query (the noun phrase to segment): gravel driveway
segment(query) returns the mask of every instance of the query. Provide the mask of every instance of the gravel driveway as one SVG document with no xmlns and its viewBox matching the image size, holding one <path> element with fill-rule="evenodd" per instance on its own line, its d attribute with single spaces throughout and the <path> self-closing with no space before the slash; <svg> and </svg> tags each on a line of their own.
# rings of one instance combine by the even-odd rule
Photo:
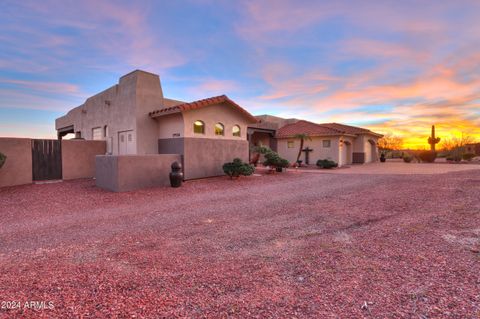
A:
<svg viewBox="0 0 480 319">
<path fill-rule="evenodd" d="M 188 182 L 180 189 L 160 188 L 119 194 L 101 191 L 89 180 L 5 188 L 0 190 L 0 300 L 5 307 L 15 308 L 8 301 L 20 301 L 19 309 L 0 309 L 0 317 L 17 315 L 26 318 L 59 317 L 109 318 L 113 317 L 264 318 L 479 318 L 480 312 L 480 170 L 430 175 L 303 174 L 293 172 L 251 177 L 233 181 L 222 177 Z"/>
</svg>

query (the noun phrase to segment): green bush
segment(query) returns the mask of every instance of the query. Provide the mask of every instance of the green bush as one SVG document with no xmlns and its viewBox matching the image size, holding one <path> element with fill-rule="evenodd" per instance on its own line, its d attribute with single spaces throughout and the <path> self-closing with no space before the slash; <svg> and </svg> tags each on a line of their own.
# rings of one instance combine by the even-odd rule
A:
<svg viewBox="0 0 480 319">
<path fill-rule="evenodd" d="M 277 152 L 272 151 L 265 153 L 265 160 L 263 164 L 266 166 L 270 166 L 274 167 L 285 168 L 289 166 L 289 161 L 280 157 Z"/>
<path fill-rule="evenodd" d="M 251 165 L 247 163 L 242 162 L 242 160 L 238 158 L 236 158 L 231 162 L 225 163 L 223 166 L 223 170 L 225 174 L 229 176 L 232 180 L 234 176 L 235 177 L 239 177 L 240 175 L 247 176 L 252 175 L 254 171 L 254 167 Z"/>
<path fill-rule="evenodd" d="M 2 153 L 0 151 L 0 169 L 4 164 L 5 163 L 7 156 Z"/>
<path fill-rule="evenodd" d="M 418 154 L 419 159 L 423 162 L 429 163 L 433 163 L 435 160 L 437 156 L 437 153 L 434 151 L 423 151 Z"/>
<path fill-rule="evenodd" d="M 462 155 L 462 158 L 467 161 L 471 161 L 475 156 L 476 158 L 476 154 L 470 153 L 466 153 Z"/>
<path fill-rule="evenodd" d="M 326 169 L 330 169 L 336 167 L 338 167 L 338 163 L 335 162 L 331 160 L 325 159 L 321 159 L 317 161 L 316 165 L 320 168 Z"/>
<path fill-rule="evenodd" d="M 461 156 L 459 155 L 450 155 L 446 157 L 447 162 L 448 161 L 452 161 L 459 162 L 461 161 Z"/>
<path fill-rule="evenodd" d="M 412 162 L 413 158 L 413 157 L 407 154 L 404 154 L 403 157 L 403 161 L 407 163 L 408 163 Z"/>
<path fill-rule="evenodd" d="M 252 152 L 255 153 L 262 154 L 266 154 L 273 151 L 269 148 L 269 147 L 261 145 L 257 146 L 253 146 L 251 149 Z"/>
</svg>

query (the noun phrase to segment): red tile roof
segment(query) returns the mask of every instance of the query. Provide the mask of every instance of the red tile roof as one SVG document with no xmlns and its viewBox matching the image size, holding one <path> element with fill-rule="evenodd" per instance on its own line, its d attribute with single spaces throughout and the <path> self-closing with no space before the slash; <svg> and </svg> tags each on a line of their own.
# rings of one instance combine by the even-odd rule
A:
<svg viewBox="0 0 480 319">
<path fill-rule="evenodd" d="M 236 103 L 230 99 L 225 95 L 218 96 L 181 104 L 168 107 L 153 111 L 148 114 L 152 118 L 168 114 L 180 112 L 201 108 L 213 105 L 222 103 L 226 103 L 232 106 L 246 116 L 252 123 L 256 123 L 257 119 L 251 114 Z"/>
<path fill-rule="evenodd" d="M 284 138 L 293 137 L 298 134 L 306 134 L 310 136 L 331 136 L 346 135 L 369 134 L 380 136 L 380 135 L 371 131 L 367 129 L 356 127 L 335 123 L 331 123 L 319 124 L 303 120 L 298 121 L 298 122 L 286 125 L 282 127 L 276 131 L 276 138 Z"/>
<path fill-rule="evenodd" d="M 336 123 L 321 123 L 320 125 L 327 127 L 349 134 L 371 134 L 380 136 L 382 134 L 375 133 L 370 130 L 363 128 Z"/>
<path fill-rule="evenodd" d="M 336 135 L 340 135 L 338 131 L 327 127 L 325 127 L 315 123 L 303 120 L 299 120 L 298 122 L 286 125 L 282 127 L 276 131 L 276 137 L 280 138 L 285 137 L 292 137 L 297 134 L 306 134 L 310 136 L 317 136 Z"/>
</svg>

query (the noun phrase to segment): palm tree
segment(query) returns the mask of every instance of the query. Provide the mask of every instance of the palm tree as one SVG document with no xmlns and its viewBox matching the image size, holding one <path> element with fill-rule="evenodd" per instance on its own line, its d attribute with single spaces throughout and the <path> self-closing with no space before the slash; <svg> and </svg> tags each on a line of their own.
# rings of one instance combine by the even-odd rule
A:
<svg viewBox="0 0 480 319">
<path fill-rule="evenodd" d="M 299 151 L 298 153 L 296 162 L 298 163 L 299 159 L 300 159 L 301 153 L 303 149 L 305 139 L 306 140 L 311 140 L 310 136 L 309 135 L 305 133 L 300 133 L 302 134 L 298 134 L 294 135 L 294 138 L 299 139 L 300 139 L 300 146 Z"/>
</svg>

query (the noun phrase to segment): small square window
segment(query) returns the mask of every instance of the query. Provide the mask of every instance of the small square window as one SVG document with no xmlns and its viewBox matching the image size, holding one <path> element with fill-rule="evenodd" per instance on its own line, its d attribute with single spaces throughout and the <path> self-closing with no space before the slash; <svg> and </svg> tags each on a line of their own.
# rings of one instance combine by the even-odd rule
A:
<svg viewBox="0 0 480 319">
<path fill-rule="evenodd" d="M 331 140 L 324 140 L 322 141 L 323 145 L 324 148 L 328 148 L 331 147 Z"/>
<path fill-rule="evenodd" d="M 294 148 L 294 141 L 288 141 L 287 143 L 287 147 L 290 148 Z"/>
<path fill-rule="evenodd" d="M 102 140 L 102 129 L 99 127 L 95 128 L 93 128 L 92 131 L 92 139 L 95 140 Z"/>
</svg>

